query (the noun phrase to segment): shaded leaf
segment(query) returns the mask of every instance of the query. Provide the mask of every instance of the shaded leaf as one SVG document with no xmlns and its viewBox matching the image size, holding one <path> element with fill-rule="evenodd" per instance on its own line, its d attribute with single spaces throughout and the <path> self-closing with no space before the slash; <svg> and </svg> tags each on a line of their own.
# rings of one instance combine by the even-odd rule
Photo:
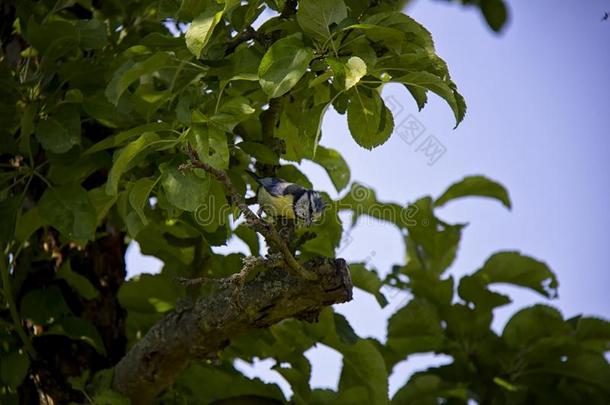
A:
<svg viewBox="0 0 610 405">
<path fill-rule="evenodd" d="M 430 374 L 416 374 L 409 380 L 407 384 L 397 391 L 395 395 L 392 399 L 392 404 L 435 405 L 444 399 L 456 398 L 465 402 L 468 399 L 466 387 L 452 384 L 444 381 L 438 376 Z"/>
<path fill-rule="evenodd" d="M 431 352 L 439 350 L 443 343 L 444 337 L 444 333 L 439 315 L 435 307 L 423 299 L 416 299 L 412 300 L 404 307 L 391 316 L 388 322 L 388 338 L 387 345 L 396 355 L 394 363 L 404 359 L 409 355 L 414 353 Z"/>
<path fill-rule="evenodd" d="M 22 319 L 30 319 L 33 323 L 42 325 L 59 321 L 66 315 L 72 314 L 66 303 L 58 287 L 53 285 L 45 289 L 38 289 L 29 291 L 22 299 L 20 305 L 20 314 Z"/>
<path fill-rule="evenodd" d="M 555 275 L 548 267 L 545 263 L 536 260 L 530 257 L 522 255 L 518 252 L 500 252 L 491 256 L 485 263 L 483 267 L 474 274 L 475 277 L 480 277 L 486 284 L 499 283 L 507 283 L 524 287 L 531 289 L 539 293 L 548 298 L 555 298 L 557 294 L 558 281 Z"/>
<path fill-rule="evenodd" d="M 61 334 L 75 340 L 81 340 L 91 345 L 100 355 L 104 356 L 106 355 L 106 351 L 99 333 L 93 324 L 89 321 L 85 319 L 73 316 L 70 316 L 63 319 L 58 323 L 55 323 L 45 334 Z"/>
<path fill-rule="evenodd" d="M 335 149 L 326 148 L 322 146 L 318 146 L 313 160 L 324 168 L 336 189 L 338 193 L 345 188 L 349 184 L 350 178 L 350 169 L 343 157 Z"/>
<path fill-rule="evenodd" d="M 79 184 L 70 184 L 46 189 L 39 202 L 38 209 L 39 214 L 48 223 L 54 227 L 59 231 L 67 238 L 81 242 L 89 240 L 93 240 L 97 224 L 96 212 L 87 192 Z"/>
<path fill-rule="evenodd" d="M 250 250 L 250 254 L 253 256 L 258 256 L 260 251 L 258 235 L 254 230 L 247 226 L 242 224 L 235 229 L 234 234 L 242 240 L 247 244 Z"/>
<path fill-rule="evenodd" d="M 41 119 L 36 127 L 36 137 L 44 149 L 56 153 L 65 153 L 73 147 L 81 142 L 80 136 L 81 130 L 79 107 L 71 104 L 65 104 L 61 106 L 52 114 L 45 119 Z"/>
<path fill-rule="evenodd" d="M 388 301 L 380 290 L 383 284 L 381 280 L 380 280 L 376 271 L 367 269 L 363 263 L 354 263 L 350 265 L 350 272 L 354 286 L 359 288 L 374 295 L 381 307 L 385 307 L 388 303 Z"/>
<path fill-rule="evenodd" d="M 508 17 L 508 11 L 505 2 L 502 0 L 482 0 L 480 6 L 481 10 L 486 21 L 490 27 L 496 32 L 500 32 L 506 24 Z"/>
<path fill-rule="evenodd" d="M 8 354 L 3 354 L 0 364 L 0 376 L 2 381 L 7 385 L 15 389 L 16 388 L 21 385 L 27 374 L 30 364 L 29 356 L 24 351 L 15 351 Z"/>
<path fill-rule="evenodd" d="M 456 121 L 456 128 L 464 118 L 466 111 L 466 106 L 462 96 L 457 91 L 451 82 L 447 82 L 427 71 L 421 71 L 417 72 L 411 72 L 393 80 L 409 86 L 430 90 L 445 100 L 453 111 Z"/>
<path fill-rule="evenodd" d="M 69 260 L 62 264 L 56 274 L 57 278 L 65 280 L 69 285 L 83 297 L 88 300 L 96 299 L 99 295 L 99 292 L 85 276 L 73 271 Z"/>
<path fill-rule="evenodd" d="M 440 197 L 435 200 L 434 207 L 440 207 L 452 200 L 472 196 L 479 196 L 492 198 L 498 200 L 509 209 L 511 208 L 511 202 L 507 191 L 501 184 L 482 176 L 469 176 L 456 183 L 452 184 Z"/>
<path fill-rule="evenodd" d="M 341 351 L 343 355 L 343 366 L 339 383 L 339 389 L 341 393 L 355 387 L 364 388 L 359 391 L 358 401 L 362 403 L 380 404 L 384 404 L 388 402 L 388 375 L 383 358 L 373 344 L 366 340 L 361 340 L 354 344 L 343 347 Z"/>
<path fill-rule="evenodd" d="M 129 196 L 129 201 L 131 205 L 138 215 L 143 223 L 146 224 L 147 222 L 146 216 L 144 212 L 144 209 L 147 205 L 149 198 L 149 196 L 157 181 L 149 178 L 139 178 L 134 184 L 130 191 Z"/>
<path fill-rule="evenodd" d="M 109 101 L 115 105 L 118 105 L 120 99 L 123 94 L 133 82 L 140 79 L 144 76 L 149 75 L 162 69 L 172 65 L 172 61 L 170 55 L 164 52 L 159 52 L 152 55 L 143 61 L 137 62 L 129 60 L 116 71 L 106 89 L 105 94 Z"/>
<path fill-rule="evenodd" d="M 502 337 L 511 347 L 518 348 L 524 348 L 542 339 L 553 336 L 566 335 L 570 332 L 570 328 L 564 321 L 559 311 L 554 308 L 543 305 L 536 305 L 521 310 L 512 316 L 504 328 L 502 333 Z"/>
</svg>

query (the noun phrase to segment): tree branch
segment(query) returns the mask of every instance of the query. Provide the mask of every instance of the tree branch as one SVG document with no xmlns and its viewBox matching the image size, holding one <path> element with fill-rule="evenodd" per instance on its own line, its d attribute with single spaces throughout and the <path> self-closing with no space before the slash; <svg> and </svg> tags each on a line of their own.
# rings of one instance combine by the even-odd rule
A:
<svg viewBox="0 0 610 405">
<path fill-rule="evenodd" d="M 260 273 L 238 290 L 240 307 L 231 305 L 235 290 L 227 286 L 207 296 L 200 298 L 191 305 L 173 311 L 151 328 L 148 332 L 115 367 L 113 388 L 131 399 L 134 404 L 149 404 L 152 399 L 170 385 L 191 360 L 212 358 L 230 343 L 230 339 L 254 329 L 265 328 L 287 318 L 297 318 L 313 322 L 324 307 L 337 303 L 348 302 L 352 297 L 352 284 L 348 266 L 343 259 L 331 259 L 317 258 L 305 264 L 309 272 L 316 274 L 318 281 L 313 282 L 288 273 L 285 268 L 272 268 Z"/>
<path fill-rule="evenodd" d="M 190 158 L 190 163 L 186 165 L 182 165 L 179 169 L 183 170 L 194 167 L 203 169 L 212 175 L 224 185 L 231 198 L 233 204 L 237 206 L 245 217 L 247 222 L 258 232 L 262 234 L 270 246 L 280 252 L 287 265 L 289 270 L 308 280 L 316 280 L 316 275 L 306 271 L 295 258 L 290 251 L 287 245 L 272 224 L 265 223 L 256 215 L 251 211 L 242 195 L 236 190 L 229 177 L 223 170 L 219 170 L 200 160 L 195 150 L 188 144 L 187 151 Z"/>
</svg>

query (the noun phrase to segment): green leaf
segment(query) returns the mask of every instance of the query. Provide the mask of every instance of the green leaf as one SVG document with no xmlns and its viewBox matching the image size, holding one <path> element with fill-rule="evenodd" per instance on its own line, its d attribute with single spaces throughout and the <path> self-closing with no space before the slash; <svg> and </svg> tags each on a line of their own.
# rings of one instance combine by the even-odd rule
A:
<svg viewBox="0 0 610 405">
<path fill-rule="evenodd" d="M 397 225 L 402 231 L 407 225 L 402 223 L 401 218 L 404 216 L 402 212 L 404 209 L 397 204 L 378 201 L 374 190 L 359 183 L 352 183 L 350 190 L 338 203 L 338 209 L 342 211 L 348 210 L 352 212 L 352 227 L 356 224 L 360 216 L 365 215 L 378 219 Z"/>
<path fill-rule="evenodd" d="M 490 27 L 496 32 L 500 32 L 505 25 L 507 21 L 508 17 L 508 11 L 506 5 L 503 0 L 482 0 L 480 6 L 482 12 L 484 17 Z"/>
<path fill-rule="evenodd" d="M 95 396 L 93 398 L 93 402 L 97 405 L 131 405 L 131 400 L 127 397 L 117 392 L 110 389 L 103 389 L 95 392 Z"/>
<path fill-rule="evenodd" d="M 381 307 L 385 307 L 388 303 L 388 301 L 380 290 L 383 284 L 375 270 L 368 270 L 363 263 L 350 264 L 350 272 L 354 286 L 359 288 L 374 295 Z"/>
<path fill-rule="evenodd" d="M 313 160 L 324 168 L 333 183 L 338 193 L 341 191 L 349 184 L 350 178 L 350 170 L 346 162 L 340 154 L 335 149 L 326 148 L 322 146 L 318 146 L 315 156 Z"/>
<path fill-rule="evenodd" d="M 259 162 L 273 165 L 278 163 L 279 158 L 275 152 L 269 147 L 262 143 L 253 142 L 245 141 L 235 145 L 253 157 Z"/>
<path fill-rule="evenodd" d="M 210 179 L 208 194 L 205 203 L 199 207 L 195 213 L 195 220 L 206 232 L 211 233 L 216 232 L 219 227 L 226 225 L 228 216 L 232 211 L 225 194 L 224 186 L 218 181 L 214 179 Z M 225 237 L 223 236 L 223 242 Z"/>
<path fill-rule="evenodd" d="M 96 19 L 92 19 L 90 20 L 76 20 L 75 26 L 79 33 L 79 38 L 81 47 L 86 50 L 97 49 L 104 47 L 107 43 L 106 32 L 107 28 L 105 23 L 103 23 Z"/>
<path fill-rule="evenodd" d="M 297 12 L 297 20 L 303 31 L 313 38 L 323 42 L 331 38 L 331 34 L 330 25 L 337 24 L 347 18 L 347 8 L 342 0 L 300 0 Z"/>
<path fill-rule="evenodd" d="M 83 391 L 86 389 L 86 385 L 89 379 L 90 375 L 90 370 L 86 369 L 80 376 L 76 376 L 68 377 L 68 381 L 73 389 L 81 391 Z"/>
<path fill-rule="evenodd" d="M 29 291 L 22 299 L 19 306 L 21 318 L 30 320 L 35 324 L 43 325 L 56 322 L 60 320 L 66 315 L 72 314 L 64 299 L 58 286 L 52 285 L 45 289 L 38 289 Z"/>
<path fill-rule="evenodd" d="M 314 224 L 310 227 L 303 230 L 315 233 L 316 237 L 306 242 L 301 248 L 302 251 L 328 257 L 335 257 L 335 250 L 339 245 L 343 229 L 340 218 L 338 217 L 335 205 L 334 204 L 326 208 L 320 222 Z M 330 201 L 329 197 L 324 194 L 324 201 Z"/>
<path fill-rule="evenodd" d="M 222 19 L 223 11 L 222 6 L 215 2 L 209 2 L 205 10 L 194 19 L 188 29 L 185 36 L 187 47 L 196 58 L 201 58 L 205 47 L 209 41 L 215 28 Z"/>
<path fill-rule="evenodd" d="M 296 167 L 292 165 L 286 164 L 278 168 L 276 172 L 277 177 L 281 178 L 290 182 L 296 183 L 306 188 L 312 189 L 314 188 L 312 184 L 306 176 Z"/>
<path fill-rule="evenodd" d="M 250 118 L 256 111 L 251 105 L 251 101 L 245 97 L 237 96 L 229 99 L 220 105 L 217 112 L 210 118 L 210 121 L 220 127 L 229 132 L 230 132 L 240 123 Z"/>
<path fill-rule="evenodd" d="M 176 302 L 181 295 L 181 286 L 173 281 L 169 274 L 164 273 L 153 275 L 143 273 L 132 278 L 122 285 L 118 293 L 118 298 L 121 305 L 129 311 L 134 311 L 142 313 L 163 313 L 173 309 Z"/>
<path fill-rule="evenodd" d="M 182 392 L 193 392 L 193 398 L 201 399 L 206 398 L 213 398 L 217 402 L 240 404 L 256 403 L 265 404 L 270 403 L 273 399 L 277 403 L 285 403 L 286 401 L 279 387 L 275 384 L 266 384 L 258 378 L 248 378 L 230 366 L 223 366 L 219 367 L 192 362 L 190 366 L 181 374 L 174 384 Z M 213 384 L 202 384 L 202 381 L 209 381 Z M 174 398 L 171 395 L 168 399 Z"/>
<path fill-rule="evenodd" d="M 306 108 L 298 99 L 293 102 L 286 104 L 286 105 L 279 121 L 279 126 L 275 131 L 275 136 L 285 141 L 286 148 L 286 152 L 282 157 L 283 159 L 300 162 L 304 158 L 313 159 L 316 143 L 319 138 L 322 117 L 330 104 L 325 104 L 317 105 L 307 109 L 308 113 L 303 115 L 302 111 Z"/>
<path fill-rule="evenodd" d="M 588 317 L 580 317 L 576 325 L 575 336 L 581 344 L 589 349 L 603 353 L 610 351 L 610 322 L 603 319 Z"/>
<path fill-rule="evenodd" d="M 457 91 L 452 83 L 443 80 L 432 73 L 425 71 L 419 71 L 417 72 L 411 72 L 392 80 L 393 81 L 402 83 L 406 85 L 420 88 L 432 91 L 445 100 L 453 111 L 456 121 L 456 128 L 464 118 L 466 111 L 466 106 L 462 96 Z"/>
<path fill-rule="evenodd" d="M 145 133 L 160 131 L 167 131 L 171 130 L 171 126 L 166 123 L 160 122 L 151 123 L 145 124 L 120 132 L 115 135 L 107 137 L 101 141 L 92 146 L 83 153 L 83 156 L 89 155 L 103 150 L 125 146 L 124 145 L 129 140 Z"/>
<path fill-rule="evenodd" d="M 105 91 L 106 98 L 116 106 L 119 104 L 119 100 L 123 94 L 133 82 L 153 73 L 165 68 L 171 67 L 173 63 L 170 54 L 163 52 L 157 52 L 141 62 L 135 62 L 131 59 L 124 63 L 114 74 Z"/>
<path fill-rule="evenodd" d="M 193 147 L 202 161 L 218 169 L 227 169 L 229 164 L 229 152 L 227 139 L 227 135 L 222 131 L 216 128 L 198 125 L 194 125 L 189 129 L 188 138 L 189 142 Z"/>
<path fill-rule="evenodd" d="M 147 222 L 146 216 L 144 212 L 144 209 L 147 205 L 149 198 L 149 196 L 157 181 L 149 178 L 139 178 L 134 184 L 130 191 L 129 196 L 129 200 L 130 204 L 136 212 L 140 218 L 143 224 L 146 224 Z"/>
<path fill-rule="evenodd" d="M 364 397 L 360 396 L 357 400 L 361 403 L 380 404 L 386 404 L 388 401 L 388 373 L 382 356 L 373 344 L 366 340 L 360 340 L 356 344 L 344 346 L 341 351 L 343 355 L 343 367 L 339 383 L 339 391 L 344 392 L 351 388 L 358 387 L 365 389 L 361 391 Z"/>
<path fill-rule="evenodd" d="M 494 308 L 508 304 L 512 302 L 508 296 L 492 291 L 487 288 L 487 284 L 484 278 L 475 276 L 465 276 L 461 278 L 458 288 L 459 296 L 467 302 L 474 303 L 477 309 L 488 311 Z"/>
<path fill-rule="evenodd" d="M 38 209 L 40 216 L 47 222 L 61 232 L 63 236 L 79 242 L 83 242 L 94 239 L 97 222 L 96 212 L 87 192 L 87 191 L 77 184 L 70 184 L 46 189 L 39 202 Z"/>
<path fill-rule="evenodd" d="M 348 118 L 348 125 L 352 136 L 359 145 L 370 150 L 386 142 L 389 138 L 393 130 L 394 125 L 392 115 L 377 92 L 363 87 L 360 88 L 356 87 L 351 92 L 349 105 L 347 110 Z"/>
<path fill-rule="evenodd" d="M 362 77 L 366 75 L 367 71 L 367 67 L 365 63 L 362 59 L 357 56 L 350 57 L 345 65 L 345 90 L 349 89 L 358 83 Z"/>
<path fill-rule="evenodd" d="M 382 12 L 373 14 L 365 18 L 362 25 L 368 26 L 367 30 L 377 31 L 381 28 L 380 35 L 382 41 L 389 36 L 398 41 L 399 47 L 396 51 L 404 51 L 403 46 L 410 50 L 414 46 L 425 51 L 434 52 L 434 46 L 431 34 L 428 30 L 412 18 L 405 14 L 399 11 L 392 11 L 390 12 Z"/>
<path fill-rule="evenodd" d="M 408 267 L 416 267 L 439 275 L 446 271 L 455 259 L 464 225 L 460 224 L 452 225 L 439 220 L 434 214 L 432 207 L 432 201 L 429 196 L 418 200 L 407 208 L 408 222 L 408 235 L 406 239 L 408 258 L 409 258 Z"/>
<path fill-rule="evenodd" d="M 99 292 L 86 277 L 73 271 L 71 267 L 70 261 L 65 261 L 55 275 L 57 278 L 65 280 L 69 285 L 83 297 L 88 300 L 96 299 L 99 295 Z"/>
<path fill-rule="evenodd" d="M 172 161 L 162 164 L 160 168 L 162 174 L 161 183 L 169 202 L 177 208 L 187 211 L 194 211 L 203 205 L 207 205 L 208 201 L 208 191 L 210 183 L 209 178 L 204 173 L 202 178 L 193 171 L 189 171 L 181 172 L 178 168 L 179 163 L 176 159 Z"/>
<path fill-rule="evenodd" d="M 75 145 L 80 144 L 81 128 L 80 121 L 79 106 L 72 104 L 63 104 L 53 113 L 45 119 L 39 121 L 35 133 L 36 137 L 44 149 L 58 154 L 67 152 Z"/>
<path fill-rule="evenodd" d="M 8 242 L 12 241 L 15 235 L 18 212 L 21 209 L 20 198 L 16 196 L 12 196 L 0 202 L 0 242 Z"/>
<path fill-rule="evenodd" d="M 19 216 L 15 230 L 15 236 L 19 241 L 23 242 L 29 239 L 31 235 L 45 223 L 39 212 L 38 207 L 35 207 L 30 210 L 24 213 Z"/>
<path fill-rule="evenodd" d="M 253 256 L 258 256 L 260 252 L 260 249 L 258 235 L 256 232 L 249 227 L 242 224 L 235 229 L 234 234 L 242 240 L 247 244 L 250 250 L 250 254 Z"/>
<path fill-rule="evenodd" d="M 57 334 L 64 335 L 75 340 L 81 340 L 91 345 L 101 356 L 106 356 L 106 351 L 103 342 L 99 333 L 91 321 L 74 316 L 70 316 L 63 319 L 58 323 L 54 324 L 45 334 Z"/>
<path fill-rule="evenodd" d="M 530 257 L 521 254 L 515 251 L 511 251 L 495 253 L 487 260 L 482 268 L 472 275 L 481 279 L 487 284 L 498 283 L 506 283 L 528 288 L 535 291 L 548 298 L 557 298 L 557 292 L 558 282 L 555 275 L 546 264 Z"/>
<path fill-rule="evenodd" d="M 470 196 L 479 196 L 492 198 L 498 200 L 509 209 L 511 208 L 511 202 L 507 191 L 501 184 L 482 176 L 469 176 L 456 183 L 452 184 L 434 203 L 435 207 L 440 207 L 452 200 Z"/>
<path fill-rule="evenodd" d="M 313 53 L 312 49 L 304 45 L 300 34 L 298 33 L 281 39 L 274 43 L 265 54 L 262 59 L 258 70 L 260 84 L 264 92 L 271 98 L 276 98 L 286 93 L 293 88 L 303 75 L 308 67 L 310 62 L 313 58 Z"/>
<path fill-rule="evenodd" d="M 1 380 L 7 385 L 15 389 L 21 385 L 27 374 L 30 364 L 29 356 L 24 351 L 15 351 L 8 354 L 3 354 L 3 355 L 0 361 L 0 372 Z"/>
<path fill-rule="evenodd" d="M 444 331 L 441 324 L 441 320 L 435 307 L 426 300 L 417 298 L 412 300 L 404 307 L 391 316 L 388 322 L 388 337 L 387 346 L 397 355 L 393 363 L 397 362 L 404 359 L 411 354 L 415 353 L 430 352 L 439 350 L 442 346 L 444 338 Z"/>
<path fill-rule="evenodd" d="M 554 308 L 543 305 L 536 305 L 521 310 L 511 317 L 504 329 L 502 333 L 502 337 L 510 347 L 522 349 L 542 339 L 550 337 L 566 335 L 570 333 L 570 328 L 564 321 L 559 311 Z"/>
<path fill-rule="evenodd" d="M 118 198 L 118 196 L 111 196 L 106 193 L 104 185 L 97 188 L 89 190 L 88 194 L 96 213 L 96 220 L 97 226 L 101 225 L 107 214 L 110 209 L 114 205 Z"/>
<path fill-rule="evenodd" d="M 143 134 L 137 139 L 126 146 L 117 153 L 112 167 L 110 171 L 106 185 L 106 192 L 110 195 L 117 195 L 118 191 L 118 184 L 121 177 L 130 167 L 131 163 L 138 155 L 142 156 L 146 153 L 151 150 L 150 145 L 159 140 L 159 135 L 148 132 Z"/>
<path fill-rule="evenodd" d="M 343 315 L 337 313 L 333 313 L 333 317 L 336 335 L 343 344 L 352 345 L 356 343 L 360 340 L 359 336 L 357 335 L 348 321 Z"/>
<path fill-rule="evenodd" d="M 466 402 L 468 398 L 467 391 L 465 386 L 456 385 L 443 381 L 440 377 L 430 374 L 416 374 L 409 380 L 407 384 L 397 391 L 395 395 L 392 399 L 392 404 L 417 405 L 435 405 L 439 403 L 444 403 L 443 399 L 457 398 L 459 400 Z"/>
</svg>

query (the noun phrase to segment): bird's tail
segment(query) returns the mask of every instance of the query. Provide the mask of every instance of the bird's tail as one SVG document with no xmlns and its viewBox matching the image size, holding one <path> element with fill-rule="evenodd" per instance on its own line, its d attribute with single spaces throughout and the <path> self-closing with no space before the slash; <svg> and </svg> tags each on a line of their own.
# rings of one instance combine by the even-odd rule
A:
<svg viewBox="0 0 610 405">
<path fill-rule="evenodd" d="M 255 180 L 259 183 L 260 183 L 260 179 L 262 178 L 255 173 L 249 170 L 246 170 L 247 175 L 248 174 Z"/>
</svg>

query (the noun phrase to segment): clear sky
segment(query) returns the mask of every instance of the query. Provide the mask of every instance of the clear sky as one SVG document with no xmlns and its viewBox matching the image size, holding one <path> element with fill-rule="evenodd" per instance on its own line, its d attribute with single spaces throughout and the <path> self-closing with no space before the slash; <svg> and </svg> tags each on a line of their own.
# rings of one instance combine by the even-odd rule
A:
<svg viewBox="0 0 610 405">
<path fill-rule="evenodd" d="M 350 165 L 353 179 L 372 186 L 380 200 L 406 203 L 425 195 L 438 196 L 449 185 L 467 175 L 483 174 L 502 183 L 508 188 L 513 204 L 512 212 L 492 200 L 474 199 L 451 202 L 437 214 L 447 222 L 467 222 L 457 260 L 449 271 L 456 276 L 476 271 L 490 254 L 499 250 L 518 250 L 546 262 L 557 274 L 560 282 L 559 299 L 552 302 L 568 317 L 581 313 L 610 318 L 610 270 L 610 241 L 606 233 L 610 227 L 610 139 L 610 20 L 601 22 L 604 12 L 610 11 L 610 1 L 596 0 L 583 1 L 519 0 L 510 1 L 511 21 L 502 36 L 491 33 L 477 10 L 441 1 L 418 0 L 406 11 L 432 32 L 439 55 L 447 61 L 453 78 L 468 103 L 468 111 L 464 121 L 455 131 L 451 110 L 434 95 L 420 114 L 407 92 L 399 86 L 388 86 L 384 92 L 384 99 L 398 102 L 403 109 L 396 122 L 412 114 L 427 128 L 423 137 L 433 135 L 447 150 L 431 167 L 424 155 L 395 135 L 387 143 L 371 152 L 361 148 L 350 138 L 345 118 L 332 111 L 324 118 L 322 144 L 340 150 Z M 340 255 L 350 261 L 366 261 L 383 275 L 396 263 L 404 263 L 404 247 L 398 232 L 391 226 L 365 220 L 350 234 L 351 242 L 341 248 Z M 351 303 L 336 306 L 336 310 L 346 315 L 359 335 L 385 339 L 386 319 L 407 297 L 392 297 L 390 306 L 382 311 L 372 297 L 364 293 L 357 293 Z M 313 364 L 312 383 L 316 386 L 337 387 L 341 355 L 324 346 L 307 353 Z M 395 393 L 413 371 L 444 360 L 430 355 L 412 356 L 397 366 L 391 379 L 390 392 Z M 500 288 L 512 296 L 515 303 L 496 311 L 494 326 L 499 330 L 516 309 L 543 300 L 534 294 L 511 288 Z M 156 261 L 142 257 L 134 247 L 127 254 L 129 273 L 159 270 Z M 316 187 L 336 196 L 332 185 L 322 169 L 311 163 L 302 166 Z M 288 387 L 275 372 L 268 370 L 271 362 L 263 362 L 252 368 L 243 362 L 238 366 L 249 375 L 280 382 L 283 388 Z M 228 249 L 240 249 L 242 245 L 234 242 Z"/>
</svg>

